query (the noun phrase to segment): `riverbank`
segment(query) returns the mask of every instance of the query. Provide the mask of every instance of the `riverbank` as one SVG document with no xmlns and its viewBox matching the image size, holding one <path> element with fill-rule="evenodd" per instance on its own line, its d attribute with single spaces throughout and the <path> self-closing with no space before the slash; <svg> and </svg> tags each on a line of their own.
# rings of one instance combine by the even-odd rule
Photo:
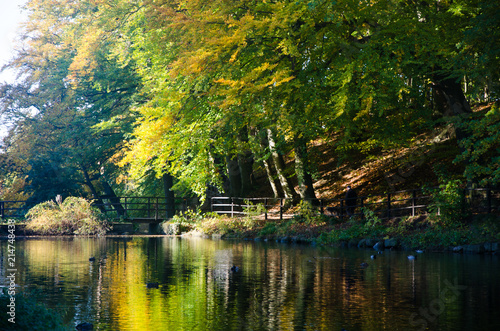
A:
<svg viewBox="0 0 500 331">
<path fill-rule="evenodd" d="M 161 223 L 154 234 L 148 226 L 138 226 L 128 222 L 113 223 L 106 236 L 153 235 L 184 236 L 200 236 L 221 239 L 231 239 L 279 242 L 366 248 L 377 250 L 391 249 L 396 250 L 452 251 L 457 253 L 500 254 L 500 218 L 496 215 L 485 215 L 472 217 L 461 223 L 446 226 L 437 222 L 435 218 L 426 216 L 398 218 L 383 221 L 377 218 L 352 218 L 345 222 L 340 223 L 337 218 L 320 215 L 310 215 L 302 213 L 290 219 L 278 220 L 265 220 L 250 216 L 235 218 L 222 217 L 212 214 L 187 217 L 175 217 L 170 221 Z M 35 233 L 26 233 L 24 223 L 16 223 L 16 237 L 38 235 Z M 0 237 L 8 237 L 7 224 L 0 224 Z"/>
<path fill-rule="evenodd" d="M 403 250 L 450 251 L 458 253 L 500 254 L 500 220 L 497 215 L 489 215 L 472 217 L 465 222 L 458 224 L 445 226 L 426 216 L 398 218 L 382 221 L 378 219 L 359 219 L 352 218 L 346 222 L 338 223 L 336 219 L 327 217 L 323 215 L 310 218 L 300 215 L 287 220 L 266 221 L 253 218 L 232 218 L 210 217 L 194 222 L 177 220 L 162 224 L 163 228 L 175 227 L 179 232 L 174 234 L 197 235 L 226 239 L 235 239 L 265 241 L 275 241 L 287 243 L 302 243 L 348 247 L 371 248 L 378 250 L 390 249 Z"/>
<path fill-rule="evenodd" d="M 165 235 L 164 231 L 156 231 L 152 232 L 149 223 L 137 223 L 135 224 L 131 222 L 110 222 L 110 229 L 106 232 L 105 236 L 114 235 Z M 27 222 L 16 222 L 13 230 L 13 234 L 17 237 L 34 236 L 53 237 L 57 237 L 57 235 L 46 235 L 39 233 L 26 229 Z M 12 234 L 9 230 L 9 226 L 10 224 L 12 229 L 12 224 L 4 223 L 0 223 L 0 238 L 7 238 L 10 232 Z M 66 234 L 66 236 L 71 236 L 70 234 Z"/>
</svg>

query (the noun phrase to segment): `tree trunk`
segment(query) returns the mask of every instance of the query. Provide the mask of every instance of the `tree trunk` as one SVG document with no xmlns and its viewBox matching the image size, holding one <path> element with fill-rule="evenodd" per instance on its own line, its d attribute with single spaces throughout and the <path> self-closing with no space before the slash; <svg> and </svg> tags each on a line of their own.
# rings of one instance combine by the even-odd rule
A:
<svg viewBox="0 0 500 331">
<path fill-rule="evenodd" d="M 252 188 L 252 183 L 253 169 L 254 159 L 252 151 L 247 148 L 249 138 L 249 134 L 247 126 L 244 126 L 239 132 L 238 138 L 244 148 L 243 152 L 238 154 L 238 163 L 240 172 L 241 184 L 241 189 L 239 193 L 239 197 L 245 197 Z"/>
<path fill-rule="evenodd" d="M 272 172 L 272 168 L 271 159 L 264 159 L 263 162 L 270 185 L 272 189 L 274 198 L 278 198 L 279 197 L 279 193 L 277 184 L 276 184 L 274 176 Z"/>
<path fill-rule="evenodd" d="M 296 173 L 298 181 L 299 193 L 302 199 L 312 199 L 314 203 L 316 198 L 314 190 L 312 177 L 307 168 L 307 147 L 304 139 L 297 138 L 295 141 L 295 145 L 294 149 L 295 153 L 295 165 Z"/>
<path fill-rule="evenodd" d="M 436 100 L 436 106 L 445 119 L 455 117 L 464 117 L 473 112 L 463 92 L 460 82 L 453 78 L 447 77 L 443 74 L 436 74 L 434 85 Z M 458 141 L 466 137 L 466 133 L 462 130 L 456 129 L 456 134 Z"/>
<path fill-rule="evenodd" d="M 275 167 L 285 198 L 290 199 L 296 198 L 298 196 L 286 175 L 285 174 L 285 164 L 282 156 L 277 150 L 275 140 L 272 132 L 269 128 L 267 131 L 268 135 L 268 140 L 271 153 Z"/>
<path fill-rule="evenodd" d="M 175 198 L 174 191 L 172 191 L 173 183 L 173 179 L 172 175 L 168 173 L 164 173 L 162 177 L 166 206 L 166 218 L 168 219 L 172 218 L 175 214 Z"/>
<path fill-rule="evenodd" d="M 97 204 L 97 206 L 102 213 L 105 213 L 106 209 L 105 209 L 103 201 L 97 192 L 97 191 L 94 185 L 93 185 L 87 170 L 85 166 L 81 165 L 80 166 L 82 171 L 85 179 L 85 184 L 90 190 L 94 199 L 96 200 Z"/>
<path fill-rule="evenodd" d="M 240 197 L 245 197 L 252 188 L 252 179 L 254 159 L 251 151 L 245 151 L 247 152 L 238 154 L 238 162 L 240 173 L 241 182 L 241 186 Z"/>
<path fill-rule="evenodd" d="M 266 172 L 271 188 L 273 192 L 273 197 L 278 199 L 279 195 L 279 191 L 278 186 L 276 183 L 272 170 L 272 160 L 270 159 L 265 159 L 263 161 Z"/>
<path fill-rule="evenodd" d="M 279 189 L 274 176 L 272 169 L 273 169 L 272 158 L 270 157 L 262 157 L 264 166 L 269 183 L 273 192 L 273 197 L 278 199 L 279 195 Z M 256 133 L 257 138 L 262 151 L 266 152 L 268 145 L 267 133 L 263 131 L 262 134 Z"/>
<path fill-rule="evenodd" d="M 125 216 L 125 210 L 121 203 L 120 204 L 120 200 L 116 195 L 114 191 L 107 181 L 103 178 L 101 178 L 101 183 L 102 185 L 107 198 L 110 200 L 112 206 L 116 211 L 118 216 Z"/>
<path fill-rule="evenodd" d="M 229 194 L 230 190 L 230 183 L 229 179 L 227 175 L 227 171 L 224 169 L 225 165 L 225 163 L 220 155 L 217 154 L 213 152 L 213 148 L 211 145 L 210 152 L 210 156 L 212 160 L 211 160 L 217 173 L 218 173 L 221 179 L 222 183 L 222 189 L 225 194 Z M 210 186 L 212 187 L 207 187 L 208 192 L 216 191 L 218 196 L 220 193 L 218 189 L 214 191 L 214 187 Z"/>
<path fill-rule="evenodd" d="M 238 157 L 234 155 L 232 156 L 226 156 L 227 169 L 229 181 L 230 185 L 229 196 L 234 197 L 238 196 L 241 192 L 242 186 L 241 174 L 238 162 Z"/>
</svg>

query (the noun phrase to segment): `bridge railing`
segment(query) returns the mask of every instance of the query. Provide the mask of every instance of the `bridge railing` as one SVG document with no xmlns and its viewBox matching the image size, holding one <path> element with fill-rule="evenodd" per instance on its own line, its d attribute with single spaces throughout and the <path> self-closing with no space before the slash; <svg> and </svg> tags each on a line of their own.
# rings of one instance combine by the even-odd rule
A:
<svg viewBox="0 0 500 331">
<path fill-rule="evenodd" d="M 26 201 L 24 200 L 2 200 L 4 201 L 0 201 L 0 218 L 4 219 L 5 218 L 20 218 L 24 217 L 24 216 L 27 211 Z"/>
<path fill-rule="evenodd" d="M 176 212 L 180 212 L 185 211 L 189 208 L 196 208 L 197 201 L 192 198 L 175 198 L 175 206 L 172 207 L 167 204 L 164 197 L 150 197 L 128 196 L 124 197 L 103 198 L 94 200 L 92 204 L 103 212 L 109 218 L 118 218 L 142 220 L 161 220 L 166 219 L 167 214 L 172 215 Z M 31 206 L 28 206 L 24 200 L 5 200 L 0 202 L 0 219 L 17 218 L 23 218 Z"/>
<path fill-rule="evenodd" d="M 165 197 L 155 197 L 151 196 L 147 197 L 133 196 L 126 196 L 124 197 L 100 198 L 102 202 L 94 201 L 92 205 L 98 208 L 107 216 L 113 218 L 119 218 L 139 220 L 163 220 L 177 212 L 181 211 L 185 211 L 189 208 L 193 208 L 195 203 L 192 198 L 175 198 L 174 206 L 170 206 L 166 201 Z"/>
</svg>

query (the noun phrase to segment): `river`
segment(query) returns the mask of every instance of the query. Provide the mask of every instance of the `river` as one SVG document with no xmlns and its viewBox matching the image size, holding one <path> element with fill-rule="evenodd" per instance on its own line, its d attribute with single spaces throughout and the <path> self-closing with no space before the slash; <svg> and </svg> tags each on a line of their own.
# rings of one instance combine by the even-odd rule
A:
<svg viewBox="0 0 500 331">
<path fill-rule="evenodd" d="M 62 238 L 16 239 L 16 262 L 18 290 L 32 289 L 41 292 L 45 305 L 61 313 L 68 326 L 84 322 L 92 323 L 95 330 L 342 330 L 500 330 L 500 257 L 490 255 L 463 255 L 448 253 L 385 251 L 380 254 L 372 250 L 335 248 L 323 246 L 297 245 L 267 242 L 216 240 L 197 238 L 155 237 L 93 238 Z M 7 240 L 0 243 L 2 249 L 0 279 L 5 285 L 7 272 Z M 416 254 L 417 260 L 408 260 L 408 254 Z"/>
</svg>

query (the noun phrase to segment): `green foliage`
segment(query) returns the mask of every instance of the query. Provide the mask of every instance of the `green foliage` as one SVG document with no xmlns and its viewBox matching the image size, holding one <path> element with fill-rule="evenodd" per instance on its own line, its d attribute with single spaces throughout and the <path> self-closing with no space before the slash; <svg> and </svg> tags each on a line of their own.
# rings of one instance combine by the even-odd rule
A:
<svg viewBox="0 0 500 331">
<path fill-rule="evenodd" d="M 445 248 L 458 245 L 475 243 L 476 238 L 471 235 L 470 229 L 464 226 L 460 225 L 443 226 L 439 224 L 435 224 L 427 227 L 421 231 L 417 231 L 408 233 L 404 236 L 400 237 L 401 242 L 403 246 L 412 249 L 428 247 Z"/>
<path fill-rule="evenodd" d="M 230 235 L 234 236 L 238 236 L 244 233 L 247 228 L 243 219 L 239 218 L 225 218 L 218 216 L 220 217 L 213 217 L 205 218 L 203 221 L 196 224 L 196 229 L 206 234 L 216 234 L 224 236 Z"/>
<path fill-rule="evenodd" d="M 480 216 L 478 221 L 479 225 L 478 226 L 479 230 L 483 236 L 488 236 L 496 240 L 500 240 L 500 222 L 498 222 L 498 219 L 496 215 L 492 214 L 488 215 L 484 215 Z"/>
<path fill-rule="evenodd" d="M 348 222 L 344 223 L 341 227 L 335 229 L 328 233 L 323 234 L 319 236 L 318 240 L 320 243 L 324 243 L 337 244 L 341 242 L 345 242 L 351 239 L 376 238 L 384 237 L 387 232 L 387 228 L 383 225 L 373 221 L 374 220 L 365 222 L 357 220 L 351 218 Z"/>
<path fill-rule="evenodd" d="M 237 236 L 241 235 L 246 231 L 253 228 L 257 224 L 254 222 L 249 222 L 247 218 L 242 218 L 238 217 L 230 218 L 224 217 L 214 212 L 202 212 L 199 210 L 189 210 L 181 214 L 175 215 L 170 222 L 178 223 L 187 228 L 194 229 L 208 235 L 216 234 L 221 235 L 232 235 Z"/>
<path fill-rule="evenodd" d="M 295 221 L 304 223 L 307 225 L 317 224 L 322 223 L 328 220 L 327 216 L 319 212 L 318 208 L 314 207 L 309 201 L 302 200 L 299 204 L 297 213 L 295 213 L 294 218 Z"/>
<path fill-rule="evenodd" d="M 95 17 L 97 11 L 89 8 L 88 1 L 79 2 L 64 0 L 59 2 L 55 11 L 53 4 L 44 1 L 30 1 L 25 5 L 29 10 L 29 18 L 22 31 L 22 52 L 18 52 L 9 65 L 11 69 L 17 70 L 18 76 L 15 84 L 1 84 L 0 89 L 0 113 L 13 123 L 3 146 L 9 161 L 6 170 L 26 179 L 26 192 L 32 193 L 31 202 L 38 203 L 49 199 L 58 193 L 67 196 L 85 196 L 107 194 L 100 192 L 103 172 L 111 184 L 121 171 L 114 166 L 112 160 L 123 147 L 124 134 L 131 130 L 133 119 L 128 111 L 134 102 L 133 96 L 140 80 L 136 78 L 133 66 L 120 63 L 108 54 L 117 49 L 103 35 L 103 20 L 97 21 Z M 107 15 L 120 14 L 103 5 L 103 10 Z"/>
<path fill-rule="evenodd" d="M 365 225 L 369 227 L 375 227 L 381 224 L 381 221 L 379 217 L 371 210 L 369 208 L 363 207 L 362 210 L 365 220 Z"/>
<path fill-rule="evenodd" d="M 39 234 L 50 235 L 100 235 L 104 234 L 109 230 L 109 226 L 97 209 L 91 206 L 90 202 L 83 198 L 69 197 L 62 201 L 59 198 L 57 202 L 52 201 L 48 201 L 37 205 L 28 211 L 26 217 L 28 221 L 26 229 Z"/>
<path fill-rule="evenodd" d="M 15 323 L 8 322 L 9 315 L 6 313 L 9 308 L 8 306 L 11 302 L 10 296 L 6 288 L 3 288 L 0 294 L 0 305 L 2 308 L 2 314 L 4 315 L 0 320 L 0 329 L 6 331 L 13 330 L 34 330 L 32 331 L 52 330 L 56 331 L 69 330 L 70 328 L 64 326 L 61 317 L 57 312 L 50 310 L 42 304 L 40 296 L 34 292 L 24 292 L 15 294 Z"/>
<path fill-rule="evenodd" d="M 390 236 L 400 238 L 407 236 L 411 232 L 416 230 L 423 224 L 419 224 L 419 217 L 403 217 L 403 218 L 395 220 L 393 224 L 390 224 L 387 233 Z"/>
<path fill-rule="evenodd" d="M 352 239 L 373 238 L 382 237 L 386 234 L 387 230 L 386 226 L 382 224 L 382 222 L 374 212 L 367 208 L 361 208 L 364 215 L 364 219 L 358 219 L 351 217 L 348 221 L 341 225 L 336 229 L 327 234 L 323 234 L 319 237 L 319 241 L 325 243 L 338 243 L 344 241 L 348 241 Z"/>
<path fill-rule="evenodd" d="M 66 195 L 84 195 L 101 191 L 103 179 L 112 184 L 154 186 L 153 172 L 159 177 L 166 172 L 176 177 L 176 189 L 187 189 L 203 197 L 210 186 L 223 190 L 228 166 L 227 157 L 247 155 L 268 158 L 270 153 L 263 153 L 258 131 L 269 129 L 276 133 L 278 151 L 304 148 L 303 166 L 295 170 L 302 189 L 305 173 L 315 170 L 306 148 L 318 139 L 336 137 L 339 152 L 356 147 L 366 154 L 379 155 L 380 150 L 404 144 L 435 122 L 436 94 L 448 91 L 446 83 L 453 83 L 456 90 L 447 98 L 466 103 L 461 88 L 466 85 L 469 99 L 478 99 L 479 91 L 487 91 L 491 97 L 498 96 L 499 48 L 498 1 L 369 1 L 340 0 L 232 2 L 224 0 L 158 1 L 115 1 L 96 4 L 85 1 L 60 0 L 55 11 L 52 1 L 30 1 L 27 5 L 30 15 L 23 38 L 23 47 L 7 68 L 19 70 L 19 84 L 0 86 L 0 111 L 14 123 L 4 149 L 15 163 L 10 169 L 31 184 L 26 188 L 37 194 L 35 201 L 45 201 L 56 192 Z M 463 142 L 466 151 L 460 159 L 471 160 L 465 176 L 493 184 L 498 182 L 498 122 L 494 114 L 470 123 L 473 135 Z M 311 222 L 314 216 L 305 216 L 306 222 Z"/>
<path fill-rule="evenodd" d="M 278 233 L 278 225 L 274 222 L 269 222 L 264 225 L 264 226 L 259 232 L 259 236 L 263 236 L 264 237 L 268 236 L 272 236 Z"/>
<path fill-rule="evenodd" d="M 215 218 L 220 218 L 220 217 L 217 213 L 213 212 L 202 212 L 201 210 L 197 209 L 196 210 L 192 209 L 189 209 L 184 212 L 180 213 L 177 214 L 172 217 L 172 221 L 177 222 L 175 223 L 190 224 L 195 224 L 200 222 L 206 219 Z"/>
<path fill-rule="evenodd" d="M 496 215 L 481 215 L 476 221 L 472 223 L 470 232 L 472 237 L 477 238 L 476 240 L 485 241 L 492 241 L 490 242 L 500 241 L 500 224 Z"/>
<path fill-rule="evenodd" d="M 497 101 L 485 115 L 475 115 L 461 124 L 461 129 L 469 133 L 466 138 L 460 141 L 463 152 L 457 156 L 454 162 L 464 162 L 466 166 L 465 177 L 470 181 L 478 181 L 482 186 L 491 185 L 497 185 L 500 181 L 500 103 Z"/>
<path fill-rule="evenodd" d="M 243 209 L 245 223 L 245 227 L 246 226 L 250 228 L 254 226 L 258 222 L 257 218 L 263 216 L 266 211 L 264 204 L 255 204 L 253 203 L 249 200 L 245 200 L 245 205 Z"/>
<path fill-rule="evenodd" d="M 27 184 L 25 179 L 19 177 L 14 173 L 9 173 L 5 175 L 0 179 L 0 200 L 9 200 L 13 201 L 20 200 L 27 200 L 29 197 L 24 191 Z"/>
<path fill-rule="evenodd" d="M 464 198 L 461 180 L 449 180 L 439 186 L 439 189 L 431 190 L 432 202 L 429 207 L 431 214 L 431 221 L 438 223 L 444 226 L 449 226 L 459 224 L 467 216 L 464 207 Z"/>
<path fill-rule="evenodd" d="M 359 222 L 353 220 L 349 220 L 347 226 L 338 231 L 333 231 L 329 234 L 329 238 L 328 238 L 331 242 L 336 243 L 354 238 L 360 239 L 367 236 L 369 232 L 368 228 L 363 224 Z"/>
<path fill-rule="evenodd" d="M 209 234 L 217 232 L 216 231 L 213 225 L 218 223 L 221 218 L 217 213 L 213 212 L 208 212 L 204 213 L 199 210 L 188 209 L 184 212 L 178 213 L 171 218 L 171 220 L 164 222 L 179 224 L 184 233 L 185 232 L 196 229 L 202 232 Z"/>
</svg>

